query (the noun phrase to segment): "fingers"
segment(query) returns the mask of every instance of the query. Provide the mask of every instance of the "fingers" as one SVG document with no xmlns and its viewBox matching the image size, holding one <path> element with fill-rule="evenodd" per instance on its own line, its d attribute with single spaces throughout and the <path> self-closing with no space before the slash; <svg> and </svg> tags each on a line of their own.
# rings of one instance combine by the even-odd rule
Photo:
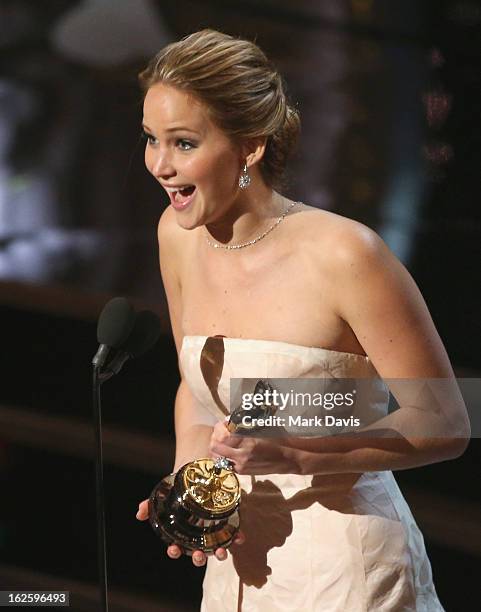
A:
<svg viewBox="0 0 481 612">
<path fill-rule="evenodd" d="M 234 434 L 229 430 L 225 421 L 218 421 L 214 426 L 211 438 L 211 443 L 219 444 L 223 444 L 232 448 L 236 448 L 240 445 L 242 441 L 242 437 Z"/>
<path fill-rule="evenodd" d="M 200 550 L 195 550 L 192 555 L 192 562 L 197 567 L 201 567 L 205 565 L 207 560 L 206 554 Z M 136 517 L 139 520 L 144 520 L 148 519 L 148 498 L 140 503 Z M 182 548 L 176 544 L 172 544 L 167 547 L 167 555 L 172 559 L 178 559 L 182 554 Z M 215 557 L 220 561 L 227 559 L 227 550 L 221 547 L 215 550 Z M 239 531 L 234 538 L 232 544 L 240 545 L 244 543 L 245 537 L 243 533 Z"/>
<path fill-rule="evenodd" d="M 221 561 L 226 559 L 227 557 L 227 553 L 226 549 L 222 548 L 218 548 L 215 552 L 215 557 L 219 560 Z"/>
<path fill-rule="evenodd" d="M 148 519 L 149 514 L 148 509 L 148 499 L 146 499 L 139 504 L 138 511 L 136 515 L 137 519 L 142 521 Z"/>
<path fill-rule="evenodd" d="M 209 453 L 212 458 L 226 457 L 230 459 L 235 462 L 243 457 L 243 455 L 241 451 L 233 446 L 226 445 L 222 443 L 216 442 L 211 440 L 209 447 Z"/>
<path fill-rule="evenodd" d="M 198 567 L 205 565 L 207 560 L 207 556 L 201 551 L 198 550 L 193 552 L 192 559 L 194 564 Z M 217 548 L 214 554 L 216 558 L 220 561 L 224 561 L 228 556 L 226 548 Z"/>
<path fill-rule="evenodd" d="M 212 437 L 221 442 L 230 437 L 230 432 L 227 427 L 227 422 L 218 421 L 214 426 L 212 434 Z"/>
<path fill-rule="evenodd" d="M 179 558 L 182 554 L 182 550 L 181 549 L 178 545 L 174 544 L 168 546 L 167 550 L 167 554 L 170 558 L 175 559 Z"/>
<path fill-rule="evenodd" d="M 192 555 L 192 561 L 195 566 L 198 567 L 205 565 L 207 558 L 205 554 L 200 550 L 195 550 Z M 182 554 L 182 548 L 175 544 L 170 544 L 167 549 L 167 555 L 172 559 L 178 559 Z"/>
<path fill-rule="evenodd" d="M 207 558 L 205 554 L 200 550 L 195 550 L 192 555 L 192 562 L 196 567 L 200 567 L 205 565 Z M 179 546 L 175 544 L 170 544 L 167 549 L 167 555 L 172 559 L 178 559 L 182 554 L 182 550 Z M 217 550 L 223 550 L 222 548 Z"/>
<path fill-rule="evenodd" d="M 221 561 L 227 559 L 228 555 L 227 551 L 226 549 L 221 547 L 221 548 L 216 549 L 215 553 L 214 553 L 216 558 Z M 232 542 L 233 545 L 240 545 L 244 543 L 245 541 L 245 535 L 240 530 L 235 536 Z"/>
<path fill-rule="evenodd" d="M 199 567 L 204 566 L 207 560 L 206 554 L 200 550 L 195 550 L 192 555 L 192 561 L 195 566 Z M 228 555 L 226 548 L 217 548 L 214 554 L 216 558 L 220 561 L 226 560 Z"/>
<path fill-rule="evenodd" d="M 207 559 L 205 554 L 201 551 L 199 550 L 195 550 L 192 555 L 192 560 L 193 564 L 197 567 L 200 567 L 205 565 Z"/>
</svg>

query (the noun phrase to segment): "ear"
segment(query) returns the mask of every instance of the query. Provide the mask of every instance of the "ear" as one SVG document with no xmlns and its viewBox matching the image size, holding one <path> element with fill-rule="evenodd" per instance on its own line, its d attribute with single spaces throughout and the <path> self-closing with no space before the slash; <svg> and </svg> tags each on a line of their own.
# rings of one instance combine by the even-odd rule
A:
<svg viewBox="0 0 481 612">
<path fill-rule="evenodd" d="M 243 162 L 247 163 L 248 168 L 249 167 L 257 163 L 261 160 L 264 155 L 266 147 L 267 141 L 267 137 L 251 139 L 245 142 L 242 147 L 242 152 Z"/>
</svg>

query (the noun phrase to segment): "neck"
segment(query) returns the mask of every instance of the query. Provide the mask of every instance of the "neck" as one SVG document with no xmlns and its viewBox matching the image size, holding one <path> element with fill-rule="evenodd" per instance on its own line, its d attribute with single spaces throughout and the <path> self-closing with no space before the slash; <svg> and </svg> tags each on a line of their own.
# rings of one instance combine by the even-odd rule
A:
<svg viewBox="0 0 481 612">
<path fill-rule="evenodd" d="M 263 184 L 255 187 L 251 185 L 246 192 L 241 192 L 238 197 L 226 213 L 219 219 L 206 224 L 207 233 L 215 241 L 223 245 L 243 243 L 258 236 L 277 220 L 285 211 L 288 201 L 278 193 Z"/>
</svg>

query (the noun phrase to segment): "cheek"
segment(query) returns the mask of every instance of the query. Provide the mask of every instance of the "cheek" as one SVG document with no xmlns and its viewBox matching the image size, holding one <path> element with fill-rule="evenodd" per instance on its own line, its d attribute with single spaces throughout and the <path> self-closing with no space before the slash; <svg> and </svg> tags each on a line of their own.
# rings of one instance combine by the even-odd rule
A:
<svg viewBox="0 0 481 612">
<path fill-rule="evenodd" d="M 192 171 L 196 173 L 198 179 L 209 184 L 211 181 L 217 190 L 230 190 L 237 184 L 238 176 L 238 163 L 236 158 L 233 158 L 231 154 L 227 153 L 217 155 L 209 160 L 205 160 L 202 164 L 192 167 Z"/>
</svg>

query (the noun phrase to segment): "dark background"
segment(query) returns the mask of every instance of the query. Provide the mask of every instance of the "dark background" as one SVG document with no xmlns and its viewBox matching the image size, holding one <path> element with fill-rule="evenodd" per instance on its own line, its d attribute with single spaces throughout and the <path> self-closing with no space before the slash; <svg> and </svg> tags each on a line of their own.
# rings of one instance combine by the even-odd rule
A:
<svg viewBox="0 0 481 612">
<path fill-rule="evenodd" d="M 136 505 L 173 466 L 172 406 L 179 375 L 157 263 L 156 223 L 166 203 L 159 188 L 145 170 L 139 136 L 142 100 L 135 76 L 150 56 L 170 41 L 207 26 L 256 40 L 283 72 L 291 98 L 299 107 L 304 122 L 300 148 L 291 166 L 289 196 L 364 222 L 379 233 L 417 281 L 459 377 L 480 377 L 481 303 L 480 126 L 481 4 L 468 1 L 322 1 L 110 0 L 68 1 L 1 0 L 0 7 L 0 306 L 4 349 L 0 401 L 0 589 L 70 589 L 73 610 L 98 610 L 90 359 L 96 351 L 96 319 L 104 303 L 114 295 L 129 295 L 138 307 L 149 307 L 160 313 L 164 334 L 153 351 L 126 366 L 121 376 L 104 386 L 103 404 L 109 586 L 112 610 L 190 610 L 199 605 L 202 573 L 187 560 L 169 561 L 149 526 L 135 521 Z M 439 596 L 447 611 L 479 610 L 478 578 L 480 557 L 479 442 L 475 439 L 459 460 L 395 473 L 424 535 Z"/>
</svg>

